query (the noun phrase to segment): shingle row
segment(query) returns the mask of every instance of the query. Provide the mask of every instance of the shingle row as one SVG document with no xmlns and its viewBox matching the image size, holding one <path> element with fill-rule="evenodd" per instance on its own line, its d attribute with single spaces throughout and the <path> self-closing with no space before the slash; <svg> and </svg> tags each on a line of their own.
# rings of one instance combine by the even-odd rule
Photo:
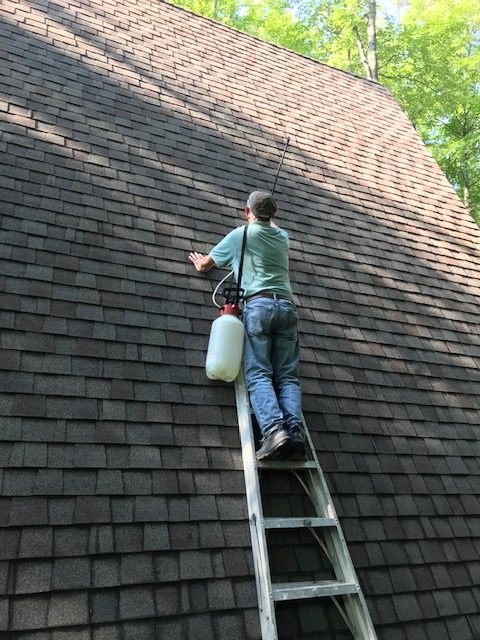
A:
<svg viewBox="0 0 480 640">
<path fill-rule="evenodd" d="M 167 618 L 171 616 L 181 616 L 187 609 L 192 614 L 220 611 L 235 616 L 234 610 L 252 608 L 254 599 L 251 588 L 245 588 L 245 583 L 233 584 L 229 581 L 215 580 L 211 582 L 202 582 L 183 587 L 173 584 L 125 587 L 119 590 L 101 590 L 91 594 L 85 591 L 79 591 L 56 593 L 35 598 L 25 595 L 11 599 L 9 615 L 11 620 L 10 627 L 11 631 L 51 629 L 57 627 L 71 627 L 109 622 L 143 619 Z"/>
<path fill-rule="evenodd" d="M 163 562 L 174 569 L 178 564 L 178 553 L 200 550 L 204 553 L 221 548 L 216 565 L 223 566 L 227 576 L 246 575 L 250 554 L 244 548 L 248 541 L 248 533 L 243 523 L 210 521 L 199 522 L 157 523 L 148 522 L 143 524 L 117 523 L 102 525 L 83 524 L 74 528 L 58 526 L 31 526 L 23 528 L 10 528 L 1 532 L 4 543 L 0 556 L 2 560 L 12 560 L 11 568 L 20 564 L 26 572 L 34 559 L 63 558 L 68 565 L 68 559 L 83 558 L 89 565 L 102 567 L 116 566 L 121 562 L 135 564 L 143 558 L 140 554 L 146 554 L 158 564 Z M 8 575 L 8 563 L 2 561 L 2 575 Z M 186 553 L 185 558 L 191 557 Z"/>
<path fill-rule="evenodd" d="M 246 508 L 242 496 L 204 496 L 200 495 L 171 497 L 160 495 L 140 495 L 115 497 L 82 495 L 78 491 L 76 497 L 24 497 L 0 498 L 2 513 L 0 517 L 0 526 L 22 526 L 51 524 L 56 525 L 77 525 L 116 522 L 153 522 L 203 520 L 243 520 L 246 515 Z"/>
</svg>

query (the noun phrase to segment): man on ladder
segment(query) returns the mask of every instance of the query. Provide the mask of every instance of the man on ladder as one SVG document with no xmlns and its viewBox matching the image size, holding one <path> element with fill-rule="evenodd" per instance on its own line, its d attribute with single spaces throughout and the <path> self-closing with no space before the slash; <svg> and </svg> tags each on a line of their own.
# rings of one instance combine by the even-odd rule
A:
<svg viewBox="0 0 480 640">
<path fill-rule="evenodd" d="M 279 640 L 276 606 L 292 601 L 330 598 L 355 640 L 377 640 L 376 634 L 316 452 L 301 412 L 301 395 L 298 377 L 299 350 L 297 330 L 298 318 L 294 304 L 288 274 L 288 235 L 272 222 L 277 207 L 270 192 L 256 191 L 249 196 L 245 210 L 248 225 L 231 231 L 207 256 L 194 252 L 189 257 L 197 270 L 203 272 L 215 266 L 231 266 L 237 278 L 237 293 L 241 283 L 245 293 L 243 314 L 245 329 L 244 366 L 250 399 L 262 433 L 262 444 L 256 455 L 246 386 L 243 376 L 237 376 L 235 383 L 237 410 L 244 468 L 246 493 L 262 635 L 263 640 Z M 267 534 L 286 530 L 310 532 L 318 544 L 322 563 L 330 574 L 327 579 L 319 579 L 310 566 L 295 568 L 305 580 L 284 580 L 283 572 L 277 575 L 270 565 L 270 554 L 275 538 Z M 289 500 L 285 502 L 286 512 L 264 517 L 261 475 L 291 472 L 308 496 L 303 515 L 291 516 Z M 242 280 L 242 266 L 246 276 Z M 306 460 L 306 442 L 309 454 Z"/>
<path fill-rule="evenodd" d="M 245 328 L 244 367 L 250 399 L 262 435 L 261 446 L 257 453 L 257 460 L 294 459 L 305 459 L 305 440 L 302 426 L 301 393 L 298 372 L 299 359 L 298 314 L 293 302 L 288 270 L 288 234 L 273 223 L 277 205 L 271 194 L 265 191 L 254 191 L 248 198 L 244 211 L 248 226 L 242 278 L 242 286 L 245 292 L 244 298 L 243 319 Z M 221 268 L 231 266 L 237 278 L 241 260 L 243 227 L 238 227 L 231 232 L 206 255 L 196 252 L 190 253 L 189 258 L 198 272 L 205 272 L 215 266 Z"/>
</svg>

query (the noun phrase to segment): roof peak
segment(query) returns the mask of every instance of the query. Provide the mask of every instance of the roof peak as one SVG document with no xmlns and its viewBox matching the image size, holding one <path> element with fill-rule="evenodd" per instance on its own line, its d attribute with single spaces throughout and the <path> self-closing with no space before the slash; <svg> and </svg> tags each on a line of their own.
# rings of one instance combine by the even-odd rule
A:
<svg viewBox="0 0 480 640">
<path fill-rule="evenodd" d="M 209 17 L 195 12 L 191 10 L 173 3 L 167 0 L 165 4 L 176 10 L 189 14 L 195 17 L 209 22 L 219 27 L 239 34 L 243 36 L 272 47 L 299 57 L 312 63 L 320 65 L 341 74 L 345 74 L 357 80 L 366 82 L 371 86 L 378 87 L 382 90 L 390 95 L 392 93 L 384 85 L 349 71 L 330 65 L 327 63 L 313 58 L 278 44 L 263 39 L 259 37 Z"/>
</svg>

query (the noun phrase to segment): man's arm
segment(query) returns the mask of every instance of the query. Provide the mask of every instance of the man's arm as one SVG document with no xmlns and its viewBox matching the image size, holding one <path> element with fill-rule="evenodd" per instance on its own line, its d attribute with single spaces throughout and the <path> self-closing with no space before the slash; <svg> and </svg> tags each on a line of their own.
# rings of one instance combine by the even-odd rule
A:
<svg viewBox="0 0 480 640">
<path fill-rule="evenodd" d="M 212 258 L 208 255 L 204 255 L 200 253 L 196 252 L 191 252 L 189 255 L 189 259 L 193 264 L 196 270 L 200 272 L 204 272 L 208 271 L 216 265 Z"/>
<path fill-rule="evenodd" d="M 223 268 L 231 265 L 235 250 L 238 244 L 236 236 L 240 237 L 243 226 L 235 229 L 228 234 L 210 251 L 209 255 L 204 255 L 198 252 L 190 252 L 189 259 L 193 264 L 197 271 L 202 272 L 208 271 L 213 267 Z"/>
</svg>

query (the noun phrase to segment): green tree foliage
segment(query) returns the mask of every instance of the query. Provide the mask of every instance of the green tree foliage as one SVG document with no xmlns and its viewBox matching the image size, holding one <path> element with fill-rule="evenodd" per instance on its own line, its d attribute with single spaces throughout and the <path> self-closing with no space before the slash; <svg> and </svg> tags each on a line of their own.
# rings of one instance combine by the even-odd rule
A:
<svg viewBox="0 0 480 640">
<path fill-rule="evenodd" d="M 398 20 L 385 17 L 377 24 L 377 49 L 380 82 L 386 84 L 403 107 L 449 179 L 480 226 L 480 0 L 397 0 L 407 4 Z M 359 75 L 366 75 L 367 19 L 369 0 L 173 0 L 179 5 L 276 44 Z"/>
<path fill-rule="evenodd" d="M 460 196 L 469 207 L 476 220 L 480 223 L 480 5 L 478 0 L 412 0 L 401 22 L 392 34 L 392 40 L 388 43 L 391 57 L 388 62 L 386 53 L 380 52 L 380 58 L 387 61 L 380 70 L 380 80 L 387 84 L 409 115 L 418 131 Z"/>
<path fill-rule="evenodd" d="M 175 4 L 207 17 L 220 21 L 227 25 L 248 33 L 266 41 L 270 42 L 311 57 L 318 58 L 319 54 L 316 38 L 316 30 L 309 25 L 297 18 L 291 5 L 287 0 L 175 0 Z"/>
<path fill-rule="evenodd" d="M 367 42 L 367 26 L 366 19 L 368 8 L 368 0 L 320 0 L 302 0 L 298 6 L 298 14 L 303 22 L 310 25 L 315 31 L 320 45 L 319 58 L 332 66 L 346 70 L 357 75 L 366 75 L 359 50 L 359 43 L 365 50 Z"/>
</svg>

